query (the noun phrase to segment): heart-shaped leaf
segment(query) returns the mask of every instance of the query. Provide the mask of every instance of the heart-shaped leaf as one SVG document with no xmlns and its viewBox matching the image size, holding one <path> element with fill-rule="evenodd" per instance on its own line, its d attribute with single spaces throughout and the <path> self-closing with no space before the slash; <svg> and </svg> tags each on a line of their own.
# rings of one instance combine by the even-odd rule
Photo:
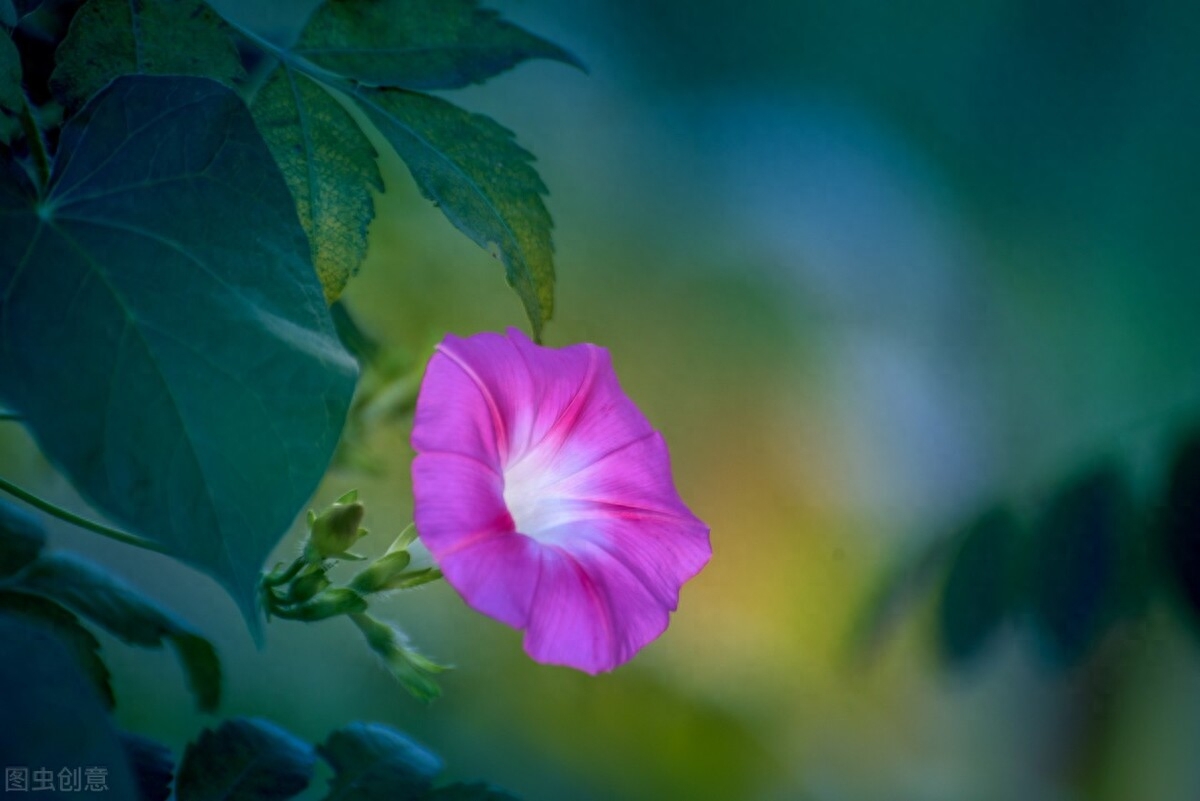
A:
<svg viewBox="0 0 1200 801">
<path fill-rule="evenodd" d="M 358 366 L 338 341 L 288 188 L 244 105 L 231 89 L 201 78 L 132 76 L 116 79 L 65 126 L 47 197 L 39 198 L 18 170 L 0 170 L 0 395 L 22 415 L 45 454 L 63 470 L 83 496 L 115 521 L 217 577 L 231 591 L 256 633 L 261 627 L 256 588 L 260 566 L 316 487 L 332 456 L 354 388 Z"/>
</svg>

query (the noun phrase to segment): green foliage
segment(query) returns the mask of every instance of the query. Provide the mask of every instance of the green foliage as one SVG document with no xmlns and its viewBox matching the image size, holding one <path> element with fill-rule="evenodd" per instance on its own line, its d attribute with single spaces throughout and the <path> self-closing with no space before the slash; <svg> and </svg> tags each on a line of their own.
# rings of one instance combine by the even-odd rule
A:
<svg viewBox="0 0 1200 801">
<path fill-rule="evenodd" d="M 294 796 L 303 790 L 311 779 L 315 759 L 309 746 L 274 724 L 260 719 L 237 718 L 227 721 L 214 730 L 207 730 L 185 751 L 178 773 L 176 795 L 178 801 L 280 801 Z"/>
<path fill-rule="evenodd" d="M 0 0 L 0 24 L 11 28 L 17 24 L 17 14 L 11 0 Z"/>
<path fill-rule="evenodd" d="M 1035 525 L 1035 541 L 1030 556 L 1026 581 L 1030 614 L 1034 625 L 1048 649 L 1048 656 L 1066 666 L 1075 666 L 1087 655 L 1118 612 L 1116 595 L 1118 568 L 1125 527 L 1130 521 L 1130 499 L 1125 477 L 1117 465 L 1105 463 L 1066 483 L 1048 502 Z"/>
<path fill-rule="evenodd" d="M 375 160 L 376 151 L 349 113 L 326 89 L 285 63 L 274 71 L 254 98 L 251 108 L 256 122 L 283 173 L 297 205 L 298 214 L 310 241 L 313 261 L 329 302 L 335 301 L 366 256 L 368 227 L 375 214 L 371 190 L 383 192 L 383 181 Z"/>
<path fill-rule="evenodd" d="M 1168 576 L 1175 594 L 1181 601 L 1200 634 L 1200 432 L 1191 432 L 1182 442 L 1172 459 L 1159 531 L 1162 542 L 1161 548 L 1162 566 Z"/>
<path fill-rule="evenodd" d="M 421 701 L 429 702 L 440 696 L 441 690 L 434 677 L 448 669 L 423 655 L 412 646 L 404 632 L 396 627 L 377 620 L 365 614 L 354 614 L 350 617 L 363 634 L 369 647 L 380 657 L 388 671 L 408 692 Z"/>
<path fill-rule="evenodd" d="M 212 711 L 217 707 L 220 697 L 221 678 L 219 661 L 212 645 L 189 626 L 102 569 L 68 554 L 56 553 L 40 557 L 10 585 L 20 591 L 39 595 L 70 608 L 128 644 L 145 647 L 161 647 L 166 641 L 171 644 L 187 674 L 190 687 L 201 710 Z"/>
<path fill-rule="evenodd" d="M 115 699 L 111 686 L 110 674 L 99 654 L 100 644 L 93 634 L 81 625 L 76 615 L 53 601 L 25 593 L 0 590 L 0 615 L 23 618 L 51 636 L 57 637 L 61 645 L 65 646 L 85 676 L 90 680 L 103 703 L 110 708 L 115 705 Z"/>
<path fill-rule="evenodd" d="M 53 767 L 56 773 L 63 766 L 102 766 L 107 768 L 105 797 L 124 799 L 135 798 L 135 784 L 127 768 L 121 742 L 104 705 L 93 685 L 81 672 L 76 661 L 51 630 L 0 611 L 0 708 L 4 725 L 0 726 L 0 752 L 7 766 Z M 46 794 L 52 797 L 68 797 L 76 793 Z"/>
<path fill-rule="evenodd" d="M 530 163 L 533 156 L 515 144 L 512 133 L 483 115 L 471 114 L 439 98 L 408 91 L 360 87 L 352 94 L 368 117 L 407 164 L 422 194 L 437 204 L 450 221 L 477 244 L 492 251 L 505 264 L 507 280 L 520 297 L 536 334 L 552 315 L 554 275 L 551 233 L 552 221 L 541 197 L 547 190 Z"/>
<path fill-rule="evenodd" d="M 145 737 L 128 732 L 122 732 L 120 738 L 132 773 L 138 788 L 137 801 L 166 801 L 170 796 L 173 779 L 174 761 L 170 750 L 160 743 Z"/>
<path fill-rule="evenodd" d="M 326 801 L 389 801 L 422 797 L 443 768 L 442 760 L 403 734 L 380 724 L 355 723 L 331 734 L 325 743 L 317 747 L 317 751 L 334 769 Z"/>
<path fill-rule="evenodd" d="M 57 65 L 51 78 L 51 88 L 68 110 L 76 109 L 113 79 L 131 74 L 203 76 L 231 83 L 243 75 L 241 61 L 219 17 L 201 0 L 90 0 L 74 16 L 66 38 L 55 52 Z"/>
<path fill-rule="evenodd" d="M 48 196 L 42 200 L 16 175 L 0 181 L 0 279 L 9 300 L 0 323 L 0 393 L 21 413 L 45 452 L 92 503 L 123 524 L 216 576 L 228 587 L 253 625 L 257 626 L 256 590 L 259 565 L 318 482 L 333 452 L 353 389 L 357 369 L 336 338 L 286 187 L 244 105 L 230 90 L 212 81 L 194 78 L 129 77 L 116 80 L 66 125 Z"/>
<path fill-rule="evenodd" d="M 10 577 L 31 563 L 39 554 L 45 543 L 45 533 L 39 522 L 23 510 L 4 500 L 0 500 L 0 580 Z"/>
<path fill-rule="evenodd" d="M 1013 586 L 1011 565 L 1018 527 L 1016 517 L 1008 509 L 994 509 L 983 514 L 960 535 L 960 545 L 951 560 L 938 605 L 939 643 L 942 657 L 946 663 L 953 665 L 966 664 L 976 659 L 1002 625 L 1012 606 Z"/>
<path fill-rule="evenodd" d="M 482 82 L 532 57 L 553 59 L 582 68 L 581 63 L 567 51 L 500 18 L 495 12 L 479 8 L 476 0 L 329 0 L 317 9 L 292 52 L 321 67 L 365 85 L 394 87 L 417 90 L 458 88 Z"/>
</svg>

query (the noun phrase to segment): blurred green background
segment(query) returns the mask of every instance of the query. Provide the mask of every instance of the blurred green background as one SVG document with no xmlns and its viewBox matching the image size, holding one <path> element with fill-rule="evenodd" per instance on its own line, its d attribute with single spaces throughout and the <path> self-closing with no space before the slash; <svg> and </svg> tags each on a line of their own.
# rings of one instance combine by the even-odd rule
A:
<svg viewBox="0 0 1200 801">
<path fill-rule="evenodd" d="M 1096 453 L 1117 453 L 1151 486 L 1163 444 L 1200 404 L 1200 146 L 1200 8 L 1186 2 L 981 0 L 976 2 L 582 0 L 493 3 L 511 19 L 575 51 L 591 74 L 538 62 L 450 99 L 496 117 L 536 154 L 557 225 L 558 303 L 547 344 L 593 341 L 610 348 L 624 387 L 668 438 L 681 495 L 712 528 L 713 562 L 688 586 L 668 632 L 630 664 L 598 679 L 528 661 L 517 633 L 472 612 L 442 584 L 387 600 L 380 608 L 430 654 L 459 667 L 444 680 L 445 697 L 428 707 L 411 700 L 377 665 L 350 624 L 270 624 L 266 649 L 257 651 L 232 603 L 210 580 L 171 561 L 58 526 L 54 543 L 92 555 L 191 620 L 219 646 L 228 679 L 222 714 L 262 715 L 311 741 L 354 719 L 386 721 L 445 755 L 454 777 L 489 779 L 534 801 L 637 799 L 937 801 L 1140 799 L 1191 801 L 1200 796 L 1200 661 L 1195 638 L 1159 605 L 1152 607 L 1105 669 L 1062 672 L 1045 664 L 1024 629 L 1011 625 L 968 672 L 939 668 L 922 602 L 865 659 L 852 642 L 863 609 L 891 558 L 918 549 L 996 498 L 1035 496 Z M 391 159 L 367 263 L 345 297 L 366 328 L 389 343 L 417 354 L 443 336 L 522 325 L 524 316 L 499 267 L 418 196 L 400 162 Z M 170 654 L 138 652 L 105 639 L 122 725 L 180 747 L 213 720 L 196 713 Z M 317 502 L 359 486 L 368 507 L 366 551 L 380 554 L 411 517 L 406 422 L 375 428 L 366 444 L 385 474 L 332 471 Z M 80 505 L 17 429 L 0 431 L 7 475 L 67 504 Z M 265 29 L 286 29 L 285 15 L 227 0 L 213 5 Z M 278 549 L 284 559 L 298 548 L 299 526 Z"/>
</svg>

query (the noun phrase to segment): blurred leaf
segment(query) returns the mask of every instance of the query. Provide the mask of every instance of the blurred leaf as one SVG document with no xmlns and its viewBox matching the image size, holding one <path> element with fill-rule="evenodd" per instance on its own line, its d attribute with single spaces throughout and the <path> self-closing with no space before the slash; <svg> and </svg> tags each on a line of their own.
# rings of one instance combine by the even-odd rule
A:
<svg viewBox="0 0 1200 801">
<path fill-rule="evenodd" d="M 233 91 L 207 79 L 136 76 L 117 79 L 65 126 L 48 197 L 40 202 L 16 174 L 0 175 L 0 280 L 9 300 L 0 311 L 0 394 L 21 414 L 46 455 L 62 469 L 88 501 L 126 528 L 162 545 L 164 550 L 213 574 L 231 591 L 255 634 L 261 633 L 257 591 L 260 566 L 316 486 L 332 457 L 354 389 L 357 366 L 338 342 L 287 187 L 244 105 Z"/>
<path fill-rule="evenodd" d="M 458 783 L 436 789 L 422 797 L 421 801 L 521 801 L 518 797 L 506 791 L 483 784 L 477 783 Z"/>
<path fill-rule="evenodd" d="M 56 770 L 63 766 L 103 766 L 106 770 L 107 798 L 130 799 L 136 796 L 136 785 L 129 771 L 121 741 L 103 704 L 69 652 L 48 629 L 6 614 L 0 614 L 0 707 L 3 723 L 0 727 L 0 752 L 5 766 L 52 767 Z M 45 793 L 47 797 L 66 798 L 91 793 Z M 38 793 L 11 793 L 15 797 L 30 795 L 38 798 Z"/>
<path fill-rule="evenodd" d="M 137 801 L 165 801 L 170 797 L 174 768 L 174 761 L 170 750 L 159 742 L 131 732 L 121 732 L 121 738 L 131 771 L 135 778 L 138 789 Z"/>
<path fill-rule="evenodd" d="M 147 647 L 160 647 L 166 639 L 174 646 L 187 674 L 190 687 L 201 710 L 213 711 L 219 703 L 221 682 L 219 661 L 212 645 L 185 623 L 99 567 L 66 554 L 51 554 L 39 558 L 18 580 L 16 588 L 38 594 L 68 606 L 126 643 Z"/>
<path fill-rule="evenodd" d="M 440 758 L 403 734 L 385 725 L 356 722 L 331 734 L 325 743 L 317 747 L 317 752 L 335 769 L 325 801 L 403 801 L 420 798 L 430 787 L 433 780 L 444 769 Z"/>
<path fill-rule="evenodd" d="M 10 28 L 16 26 L 18 17 L 16 11 L 10 0 L 0 0 L 0 24 Z"/>
<path fill-rule="evenodd" d="M 381 343 L 361 327 L 344 302 L 339 301 L 332 304 L 330 310 L 339 338 L 348 351 L 362 364 L 368 364 L 376 360 L 382 349 Z"/>
<path fill-rule="evenodd" d="M 185 75 L 207 77 L 229 83 L 243 76 L 241 61 L 221 19 L 201 0 L 90 0 L 74 17 L 66 37 L 56 51 L 57 65 L 51 77 L 51 88 L 70 113 L 112 80 L 123 75 Z"/>
<path fill-rule="evenodd" d="M 1041 635 L 1053 660 L 1064 667 L 1075 666 L 1087 655 L 1115 616 L 1119 573 L 1118 564 L 1125 526 L 1130 522 L 1131 500 L 1124 474 L 1116 464 L 1105 463 L 1068 483 L 1047 504 L 1035 527 L 1035 538 L 1029 543 L 1027 589 L 1033 623 Z"/>
<path fill-rule="evenodd" d="M 311 779 L 315 759 L 310 746 L 273 724 L 260 719 L 233 718 L 213 730 L 206 730 L 186 749 L 178 771 L 176 794 L 178 801 L 275 801 L 290 798 L 303 790 Z"/>
<path fill-rule="evenodd" d="M 541 197 L 548 191 L 531 165 L 532 155 L 514 143 L 513 134 L 486 116 L 469 113 L 439 98 L 409 91 L 362 88 L 352 95 L 376 127 L 406 163 L 423 195 L 435 203 L 457 228 L 504 263 L 507 280 L 521 298 L 536 335 L 552 314 L 554 281 L 552 223 Z"/>
<path fill-rule="evenodd" d="M 1200 625 L 1200 432 L 1188 436 L 1178 449 L 1173 458 L 1164 499 L 1164 515 L 1161 525 L 1163 545 L 1164 568 L 1196 623 Z"/>
<path fill-rule="evenodd" d="M 0 111 L 16 114 L 22 108 L 24 101 L 21 85 L 22 77 L 22 72 L 19 52 L 7 32 L 0 31 Z"/>
<path fill-rule="evenodd" d="M 38 556 L 45 543 L 45 533 L 39 521 L 24 510 L 5 500 L 0 500 L 0 579 L 10 577 L 28 565 Z"/>
<path fill-rule="evenodd" d="M 421 90 L 458 88 L 487 80 L 525 60 L 535 58 L 553 59 L 582 68 L 582 64 L 569 52 L 500 18 L 495 12 L 480 8 L 475 0 L 328 0 L 317 9 L 292 51 L 324 68 L 363 84 Z"/>
<path fill-rule="evenodd" d="M 978 656 L 999 629 L 1010 609 L 1012 597 L 1012 555 L 1019 531 L 1019 523 L 1008 509 L 995 509 L 984 514 L 966 528 L 951 562 L 938 604 L 938 629 L 940 650 L 943 660 L 951 666 L 964 666 Z"/>
<path fill-rule="evenodd" d="M 93 634 L 83 627 L 75 615 L 53 601 L 20 592 L 0 591 L 0 615 L 7 617 L 20 617 L 53 633 L 70 652 L 86 676 L 94 686 L 100 698 L 109 709 L 116 705 L 110 681 L 110 674 L 99 654 L 100 644 Z"/>
<path fill-rule="evenodd" d="M 367 229 L 375 214 L 371 189 L 381 192 L 385 188 L 375 160 L 376 150 L 341 104 L 324 88 L 284 63 L 277 67 L 253 99 L 252 112 L 256 122 L 283 173 L 297 205 L 298 214 L 310 241 L 313 261 L 329 302 L 336 300 L 351 277 L 356 274 L 367 252 Z"/>
</svg>

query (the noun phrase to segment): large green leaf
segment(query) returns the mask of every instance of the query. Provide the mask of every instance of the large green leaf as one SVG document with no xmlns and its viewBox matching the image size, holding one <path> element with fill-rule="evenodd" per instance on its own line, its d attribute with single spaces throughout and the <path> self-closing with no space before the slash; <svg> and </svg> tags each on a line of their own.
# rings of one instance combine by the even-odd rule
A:
<svg viewBox="0 0 1200 801">
<path fill-rule="evenodd" d="M 9 577 L 27 566 L 37 557 L 45 543 L 45 533 L 38 521 L 22 509 L 4 500 L 0 500 L 0 580 Z"/>
<path fill-rule="evenodd" d="M 243 76 L 240 58 L 220 18 L 201 0 L 91 0 L 75 14 L 66 37 L 56 52 L 56 66 L 50 86 L 68 110 L 73 110 L 116 77 L 130 74 L 203 76 L 229 82 Z"/>
<path fill-rule="evenodd" d="M 325 743 L 317 747 L 318 753 L 335 769 L 325 801 L 405 801 L 423 796 L 443 767 L 441 759 L 400 732 L 380 724 L 354 723 L 331 734 Z"/>
<path fill-rule="evenodd" d="M 328 0 L 318 8 L 292 51 L 323 68 L 365 84 L 410 89 L 450 89 L 484 81 L 528 59 L 545 57 L 581 67 L 580 62 L 566 50 L 500 18 L 495 12 L 480 8 L 475 0 Z"/>
<path fill-rule="evenodd" d="M 983 514 L 964 530 L 943 586 L 938 607 L 938 627 L 940 651 L 945 661 L 953 665 L 965 665 L 977 657 L 997 632 L 1011 608 L 1013 599 L 1012 558 L 1017 541 L 1019 529 L 1015 516 L 1006 509 L 995 509 Z"/>
<path fill-rule="evenodd" d="M 79 770 L 78 779 L 82 792 L 6 792 L 4 797 L 74 798 L 92 796 L 115 799 L 133 799 L 137 795 L 121 742 L 106 709 L 63 645 L 44 629 L 25 620 L 0 613 L 0 727 L 0 756 L 5 767 L 27 767 L 26 779 L 32 781 L 34 769 L 53 769 L 56 787 L 61 769 Z M 87 792 L 86 768 L 103 767 L 106 791 Z"/>
<path fill-rule="evenodd" d="M 16 11 L 11 0 L 0 0 L 0 24 L 11 28 L 17 24 L 18 18 Z"/>
<path fill-rule="evenodd" d="M 505 263 L 507 282 L 518 292 L 536 333 L 552 315 L 554 274 L 550 216 L 541 197 L 547 190 L 531 164 L 532 156 L 516 144 L 511 133 L 486 116 L 469 113 L 437 97 L 401 90 L 359 88 L 352 96 L 408 166 L 422 193 L 436 204 L 456 227 Z"/>
<path fill-rule="evenodd" d="M 331 459 L 354 388 L 357 366 L 338 341 L 289 191 L 243 103 L 231 90 L 214 81 L 196 78 L 135 76 L 117 79 L 66 125 L 47 198 L 39 200 L 19 171 L 0 169 L 0 395 L 22 415 L 41 446 L 88 500 L 117 522 L 215 576 L 232 592 L 256 632 L 260 627 L 256 586 L 261 564 L 313 491 Z"/>
<path fill-rule="evenodd" d="M 283 801 L 301 792 L 310 782 L 315 760 L 311 747 L 272 723 L 259 719 L 236 718 L 225 722 L 216 729 L 203 731 L 196 742 L 188 746 L 179 767 L 176 785 L 177 801 Z"/>
<path fill-rule="evenodd" d="M 71 654 L 85 675 L 94 686 L 100 699 L 110 708 L 115 705 L 115 698 L 111 687 L 109 671 L 99 654 L 100 644 L 93 634 L 83 627 L 75 615 L 55 602 L 29 594 L 4 590 L 0 592 L 0 614 L 22 618 L 55 635 Z"/>
<path fill-rule="evenodd" d="M 63 604 L 89 619 L 126 643 L 146 647 L 161 647 L 166 641 L 171 643 L 187 673 L 190 686 L 201 709 L 212 712 L 219 704 L 221 681 L 220 665 L 214 647 L 188 625 L 112 575 L 96 566 L 67 554 L 57 553 L 41 557 L 17 579 L 15 588 L 43 596 Z"/>
<path fill-rule="evenodd" d="M 371 189 L 382 192 L 385 188 L 375 160 L 376 151 L 352 117 L 329 92 L 285 63 L 276 69 L 254 98 L 251 111 L 296 200 L 297 210 L 311 245 L 313 261 L 329 302 L 336 300 L 367 254 L 367 229 L 375 213 Z"/>
<path fill-rule="evenodd" d="M 1124 474 L 1118 465 L 1104 462 L 1067 482 L 1048 502 L 1036 524 L 1027 559 L 1026 587 L 1032 620 L 1051 659 L 1062 666 L 1071 668 L 1085 658 L 1119 611 L 1120 565 L 1126 528 L 1130 524 L 1132 499 Z"/>
</svg>

